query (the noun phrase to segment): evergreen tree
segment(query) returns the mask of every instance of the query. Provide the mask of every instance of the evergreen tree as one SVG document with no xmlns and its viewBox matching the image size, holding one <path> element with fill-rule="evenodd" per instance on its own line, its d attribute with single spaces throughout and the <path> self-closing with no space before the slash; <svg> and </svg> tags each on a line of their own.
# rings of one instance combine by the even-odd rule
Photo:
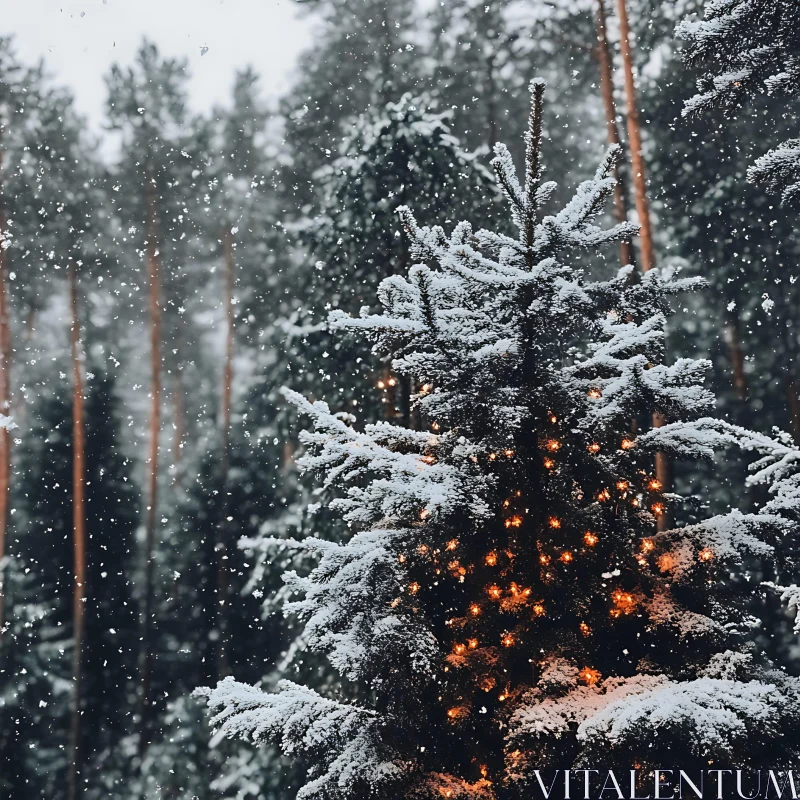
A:
<svg viewBox="0 0 800 800">
<path fill-rule="evenodd" d="M 448 237 L 441 227 L 419 228 L 409 210 L 401 211 L 416 262 L 405 277 L 386 278 L 380 286 L 381 314 L 331 315 L 335 326 L 363 330 L 394 355 L 394 369 L 423 383 L 416 400 L 430 431 L 381 423 L 356 430 L 349 415 L 332 414 L 325 403 L 288 395 L 315 422 L 302 463 L 340 491 L 334 503 L 353 531 L 341 544 L 310 537 L 294 545 L 317 555 L 320 563 L 307 578 L 288 571 L 284 580 L 301 597 L 290 604 L 305 621 L 305 638 L 358 690 L 354 703 L 285 680 L 274 694 L 227 679 L 207 693 L 221 732 L 260 743 L 271 741 L 306 759 L 309 781 L 298 796 L 363 798 L 378 792 L 396 797 L 511 798 L 529 796 L 537 768 L 596 765 L 649 769 L 668 763 L 694 766 L 789 765 L 799 755 L 796 725 L 800 683 L 773 668 L 747 644 L 749 583 L 731 578 L 745 558 L 769 559 L 782 537 L 796 541 L 797 529 L 778 507 L 750 517 L 738 512 L 656 534 L 657 519 L 680 498 L 664 493 L 652 470 L 656 452 L 687 459 L 709 457 L 722 439 L 720 424 L 703 418 L 714 398 L 702 385 L 708 362 L 683 359 L 664 365 L 664 330 L 669 296 L 697 285 L 694 280 L 670 280 L 653 268 L 634 283 L 627 268 L 609 280 L 589 282 L 572 262 L 575 253 L 608 245 L 637 232 L 628 223 L 604 230 L 593 223 L 613 191 L 614 148 L 562 210 L 549 216 L 542 210 L 555 185 L 542 181 L 542 82 L 533 82 L 523 181 L 518 180 L 508 149 L 498 145 L 493 164 L 519 236 L 514 238 L 459 223 Z M 656 411 L 667 424 L 649 427 Z"/>
<path fill-rule="evenodd" d="M 746 99 L 764 94 L 793 99 L 797 97 L 800 80 L 800 39 L 797 34 L 797 4 L 791 0 L 706 0 L 704 20 L 684 20 L 677 28 L 677 35 L 689 41 L 685 53 L 688 63 L 704 70 L 698 82 L 698 93 L 686 103 L 684 114 L 698 114 L 717 106 L 729 112 L 739 111 Z M 786 141 L 759 158 L 748 172 L 748 180 L 764 183 L 768 191 L 781 195 L 783 202 L 788 204 L 800 201 L 800 139 L 794 138 Z M 773 121 L 782 127 L 781 115 L 796 132 L 798 119 L 789 107 L 788 116 L 785 111 Z"/>
</svg>

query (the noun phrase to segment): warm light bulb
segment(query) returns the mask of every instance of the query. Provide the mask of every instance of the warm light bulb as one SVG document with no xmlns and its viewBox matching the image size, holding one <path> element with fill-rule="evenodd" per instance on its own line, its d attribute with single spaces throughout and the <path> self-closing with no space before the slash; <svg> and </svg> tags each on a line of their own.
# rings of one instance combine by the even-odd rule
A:
<svg viewBox="0 0 800 800">
<path fill-rule="evenodd" d="M 430 514 L 430 513 L 427 509 L 423 509 L 420 513 L 420 519 L 426 519 Z"/>
<path fill-rule="evenodd" d="M 599 452 L 601 448 L 599 444 L 600 443 L 591 443 L 588 447 L 589 451 L 594 454 Z"/>
<path fill-rule="evenodd" d="M 457 655 L 461 655 L 466 651 L 466 647 L 464 644 L 458 643 L 454 645 L 454 651 Z"/>
<path fill-rule="evenodd" d="M 664 512 L 664 505 L 660 503 L 656 503 L 651 506 L 652 513 L 656 516 L 661 516 Z"/>
<path fill-rule="evenodd" d="M 651 552 L 655 546 L 652 540 L 648 539 L 644 539 L 641 543 L 641 547 L 644 552 Z"/>
<path fill-rule="evenodd" d="M 550 418 L 550 422 L 553 424 L 557 423 L 558 420 L 556 415 L 551 415 Z"/>
<path fill-rule="evenodd" d="M 532 608 L 534 615 L 539 616 L 543 616 L 545 613 L 545 609 L 544 605 L 540 603 L 535 603 Z"/>
<path fill-rule="evenodd" d="M 515 640 L 512 635 L 507 633 L 501 637 L 501 644 L 505 647 L 510 647 L 515 644 Z"/>
<path fill-rule="evenodd" d="M 436 421 L 434 421 L 431 425 L 431 429 L 435 431 L 439 431 L 440 429 L 440 424 Z"/>
<path fill-rule="evenodd" d="M 513 457 L 514 455 L 514 450 L 510 449 L 505 449 L 504 451 L 504 455 L 509 458 Z"/>
<path fill-rule="evenodd" d="M 481 612 L 480 606 L 476 604 L 472 604 L 469 608 L 470 613 L 474 616 L 479 616 Z"/>
<path fill-rule="evenodd" d="M 610 499 L 610 493 L 607 489 L 603 489 L 598 493 L 597 497 L 598 501 L 602 502 L 606 501 Z"/>
<path fill-rule="evenodd" d="M 556 529 L 561 528 L 561 522 L 558 518 L 554 517 L 550 517 L 548 521 L 550 527 Z"/>
<path fill-rule="evenodd" d="M 554 439 L 550 439 L 546 444 L 547 449 L 552 452 L 558 451 L 561 447 L 561 442 Z"/>
<path fill-rule="evenodd" d="M 428 545 L 424 544 L 420 544 L 417 548 L 417 552 L 422 555 L 426 555 L 429 551 L 429 549 Z"/>
<path fill-rule="evenodd" d="M 505 519 L 505 527 L 514 527 L 516 528 L 521 526 L 523 521 L 522 517 L 518 515 L 513 515 L 515 516 Z"/>
<path fill-rule="evenodd" d="M 492 461 L 496 460 L 497 456 L 496 457 L 496 453 L 493 452 L 489 454 L 489 459 Z"/>
<path fill-rule="evenodd" d="M 468 647 L 471 649 L 475 649 L 477 648 L 479 643 L 477 638 L 471 638 L 467 640 Z"/>
<path fill-rule="evenodd" d="M 598 670 L 596 670 L 586 667 L 579 672 L 579 677 L 586 685 L 591 686 L 595 685 L 600 680 L 601 674 Z"/>
<path fill-rule="evenodd" d="M 602 392 L 597 388 L 593 388 L 588 391 L 588 396 L 593 399 L 597 399 L 601 397 L 602 396 Z"/>
<path fill-rule="evenodd" d="M 502 594 L 501 590 L 497 585 L 492 585 L 487 588 L 487 592 L 491 598 L 495 599 L 499 599 Z"/>
<path fill-rule="evenodd" d="M 712 551 L 708 548 L 704 548 L 699 552 L 698 557 L 700 561 L 707 562 L 713 559 L 714 555 Z"/>
<path fill-rule="evenodd" d="M 591 532 L 585 532 L 583 539 L 586 545 L 591 547 L 595 545 L 598 541 L 598 536 Z"/>
<path fill-rule="evenodd" d="M 648 484 L 648 488 L 654 491 L 660 490 L 662 486 L 661 482 L 656 479 L 651 479 Z"/>
<path fill-rule="evenodd" d="M 495 566 L 497 563 L 498 557 L 496 553 L 492 551 L 485 556 L 485 563 L 490 566 Z"/>
<path fill-rule="evenodd" d="M 420 586 L 418 583 L 414 582 L 415 583 L 411 583 L 408 587 L 408 590 L 410 594 L 414 595 L 419 592 Z"/>
<path fill-rule="evenodd" d="M 586 636 L 590 634 L 591 633 L 591 629 L 589 625 L 585 622 L 581 622 L 579 626 L 579 629 L 584 636 Z"/>
<path fill-rule="evenodd" d="M 447 542 L 446 547 L 447 550 L 452 551 L 456 549 L 457 549 L 459 543 L 457 539 L 452 539 Z"/>
<path fill-rule="evenodd" d="M 624 491 L 628 488 L 628 484 L 629 485 L 627 481 L 618 481 L 616 485 L 616 486 L 619 491 Z"/>
<path fill-rule="evenodd" d="M 621 448 L 626 450 L 631 449 L 635 446 L 635 442 L 630 439 L 626 438 L 621 441 Z"/>
<path fill-rule="evenodd" d="M 550 558 L 548 555 L 542 554 L 539 558 L 540 563 L 544 565 L 548 564 L 550 562 Z"/>
<path fill-rule="evenodd" d="M 543 464 L 544 462 L 544 467 L 549 470 L 554 468 L 555 464 L 553 460 L 549 458 L 545 458 Z"/>
<path fill-rule="evenodd" d="M 383 380 L 379 380 L 377 383 L 377 388 L 382 389 L 384 389 L 386 384 L 385 383 Z"/>
<path fill-rule="evenodd" d="M 560 560 L 564 563 L 570 563 L 573 559 L 573 554 L 569 551 L 565 551 L 560 555 Z"/>
<path fill-rule="evenodd" d="M 392 377 L 388 379 L 388 385 L 393 387 L 394 386 L 397 384 L 397 380 L 393 377 Z"/>
</svg>

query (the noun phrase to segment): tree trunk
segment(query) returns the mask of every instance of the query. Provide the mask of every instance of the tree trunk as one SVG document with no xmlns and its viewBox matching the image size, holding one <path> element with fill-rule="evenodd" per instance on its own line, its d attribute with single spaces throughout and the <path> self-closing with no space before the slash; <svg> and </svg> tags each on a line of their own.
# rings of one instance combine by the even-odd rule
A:
<svg viewBox="0 0 800 800">
<path fill-rule="evenodd" d="M 231 227 L 227 225 L 224 234 L 224 246 L 225 280 L 224 297 L 226 325 L 226 339 L 221 406 L 221 428 L 220 435 L 221 447 L 222 501 L 216 549 L 217 569 L 217 617 L 216 624 L 218 636 L 216 666 L 218 680 L 230 673 L 227 649 L 229 576 L 227 530 L 227 522 L 229 503 L 230 432 L 232 399 L 233 365 L 235 337 L 235 320 L 233 300 L 234 276 L 233 237 Z"/>
<path fill-rule="evenodd" d="M 749 402 L 749 384 L 744 365 L 744 356 L 742 346 L 739 315 L 735 307 L 734 308 L 726 312 L 725 337 L 729 352 L 733 377 L 733 387 L 737 397 L 744 406 Z"/>
<path fill-rule="evenodd" d="M 646 173 L 642 152 L 642 145 L 630 40 L 630 32 L 626 4 L 626 0 L 618 0 L 618 11 L 620 31 L 620 47 L 624 70 L 627 113 L 627 127 L 635 201 L 640 227 L 640 251 L 642 272 L 647 272 L 655 266 L 655 259 L 648 197 L 647 196 Z M 661 485 L 663 492 L 670 492 L 672 488 L 672 472 L 670 462 L 664 453 L 658 453 L 655 460 L 656 476 Z M 658 518 L 658 530 L 663 531 L 673 526 L 673 516 L 668 505 L 666 511 Z M 666 423 L 662 414 L 656 412 L 653 416 L 653 427 L 661 427 Z"/>
<path fill-rule="evenodd" d="M 73 259 L 69 267 L 69 288 L 71 312 L 72 316 L 70 338 L 73 369 L 73 524 L 74 570 L 73 609 L 73 700 L 70 731 L 70 765 L 68 783 L 68 800 L 76 800 L 81 795 L 80 780 L 82 762 L 81 755 L 81 718 L 83 702 L 82 674 L 85 631 L 86 555 L 85 466 L 85 428 L 81 333 L 78 303 L 77 265 Z"/>
<path fill-rule="evenodd" d="M 150 696 L 152 665 L 152 617 L 154 609 L 154 567 L 153 556 L 157 518 L 158 461 L 161 420 L 161 270 L 158 239 L 157 199 L 153 181 L 152 168 L 146 170 L 147 242 L 151 359 L 151 413 L 149 431 L 149 444 L 147 484 L 148 500 L 145 535 L 145 578 L 140 659 L 140 730 L 138 752 L 141 758 L 149 742 Z"/>
<path fill-rule="evenodd" d="M 5 251 L 2 246 L 2 238 L 6 231 L 6 222 L 5 209 L 0 198 L 0 413 L 10 415 L 10 395 L 11 345 L 7 275 L 8 271 Z M 0 431 L 0 559 L 5 558 L 7 534 L 11 464 L 11 432 L 2 427 Z M 4 591 L 0 583 L 0 630 L 4 626 L 6 618 L 5 614 Z M 0 171 L 2 168 L 2 152 L 0 152 Z"/>
<path fill-rule="evenodd" d="M 601 89 L 607 124 L 607 137 L 609 144 L 621 146 L 614 96 L 612 61 L 607 35 L 606 22 L 607 17 L 604 0 L 597 0 L 596 26 L 597 30 L 597 45 L 595 49 L 601 77 Z M 618 223 L 628 222 L 628 213 L 626 195 L 621 166 L 617 164 L 615 171 L 616 184 L 614 192 L 614 201 L 615 215 Z M 635 265 L 631 240 L 620 241 L 620 266 Z"/>
</svg>

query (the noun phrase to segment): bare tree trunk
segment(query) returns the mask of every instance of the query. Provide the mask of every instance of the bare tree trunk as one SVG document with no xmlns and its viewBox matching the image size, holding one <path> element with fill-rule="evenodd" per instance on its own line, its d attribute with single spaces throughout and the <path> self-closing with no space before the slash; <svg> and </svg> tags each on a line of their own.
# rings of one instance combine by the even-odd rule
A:
<svg viewBox="0 0 800 800">
<path fill-rule="evenodd" d="M 640 227 L 640 250 L 642 271 L 647 272 L 655 266 L 655 257 L 646 182 L 646 171 L 642 154 L 642 144 L 630 40 L 630 31 L 626 4 L 626 0 L 618 0 L 618 11 L 620 30 L 620 49 L 623 61 L 627 111 L 627 127 L 635 201 Z M 657 453 L 655 461 L 656 477 L 664 492 L 670 492 L 672 488 L 672 471 L 670 462 L 664 453 Z M 673 526 L 673 516 L 668 506 L 664 513 L 658 520 L 658 530 L 666 530 Z M 662 427 L 665 423 L 663 415 L 657 412 L 653 416 L 653 427 Z"/>
<path fill-rule="evenodd" d="M 85 424 L 81 334 L 78 300 L 77 265 L 73 259 L 69 267 L 69 290 L 72 319 L 70 337 L 73 372 L 73 534 L 74 560 L 73 619 L 73 700 L 70 731 L 70 767 L 68 781 L 68 800 L 76 800 L 81 795 L 80 780 L 82 762 L 81 741 L 81 720 L 83 701 L 82 673 L 85 632 L 86 563 L 85 459 Z"/>
<path fill-rule="evenodd" d="M 607 35 L 606 22 L 607 17 L 604 0 L 597 0 L 596 26 L 597 30 L 597 46 L 595 50 L 600 71 L 601 89 L 607 124 L 607 137 L 609 144 L 621 146 L 614 96 L 612 61 Z M 618 223 L 628 222 L 628 214 L 626 193 L 621 169 L 619 163 L 615 168 L 616 185 L 614 191 L 614 201 L 615 215 Z M 620 243 L 620 258 L 621 266 L 634 265 L 634 260 L 632 244 L 630 240 L 625 240 Z"/>
<path fill-rule="evenodd" d="M 142 636 L 140 655 L 140 730 L 138 753 L 142 756 L 149 742 L 152 662 L 152 617 L 154 610 L 154 567 L 153 556 L 157 518 L 158 463 L 161 420 L 161 271 L 158 232 L 157 201 L 152 171 L 149 166 L 146 172 L 147 244 L 151 354 L 151 409 L 147 483 L 148 491 L 145 537 L 145 581 L 143 603 Z"/>
<path fill-rule="evenodd" d="M 8 288 L 7 279 L 8 272 L 5 252 L 0 241 L 0 412 L 6 415 L 10 415 L 10 389 L 11 347 Z M 11 464 L 11 434 L 3 427 L 0 431 L 0 560 L 6 556 L 6 550 Z M 4 589 L 0 584 L 0 630 L 5 623 Z M 0 203 L 0 240 L 6 231 L 5 209 Z M 0 152 L 0 170 L 2 167 L 2 152 Z"/>
<path fill-rule="evenodd" d="M 227 225 L 224 234 L 225 290 L 224 295 L 226 326 L 226 339 L 221 406 L 221 463 L 223 500 L 216 548 L 217 570 L 217 618 L 216 625 L 218 634 L 217 657 L 217 675 L 220 679 L 230 673 L 227 649 L 228 624 L 228 611 L 227 607 L 229 590 L 227 526 L 229 485 L 231 408 L 232 404 L 233 364 L 235 337 L 235 320 L 233 300 L 234 276 L 233 237 L 231 226 Z"/>
<path fill-rule="evenodd" d="M 749 384 L 744 365 L 744 357 L 741 339 L 740 321 L 737 310 L 734 308 L 726 312 L 725 337 L 729 352 L 733 376 L 733 386 L 737 397 L 745 406 L 749 400 Z"/>
</svg>

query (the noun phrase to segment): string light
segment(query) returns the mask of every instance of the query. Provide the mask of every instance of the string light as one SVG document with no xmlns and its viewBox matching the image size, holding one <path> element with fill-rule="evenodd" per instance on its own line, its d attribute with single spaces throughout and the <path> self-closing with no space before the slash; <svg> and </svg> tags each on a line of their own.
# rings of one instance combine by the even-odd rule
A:
<svg viewBox="0 0 800 800">
<path fill-rule="evenodd" d="M 625 450 L 632 449 L 635 445 L 635 443 L 632 439 L 624 438 L 621 443 L 621 448 Z"/>
<path fill-rule="evenodd" d="M 532 609 L 535 616 L 543 616 L 545 613 L 545 609 L 544 605 L 540 603 L 537 603 L 533 605 Z"/>
<path fill-rule="evenodd" d="M 440 424 L 436 421 L 434 421 L 431 425 L 431 429 L 435 431 L 439 431 L 440 429 Z"/>
<path fill-rule="evenodd" d="M 547 554 L 544 554 L 540 555 L 539 560 L 541 564 L 546 565 L 550 562 L 550 558 Z"/>
<path fill-rule="evenodd" d="M 454 651 L 457 655 L 461 655 L 466 651 L 466 647 L 465 645 L 460 643 L 456 643 L 454 646 Z"/>
<path fill-rule="evenodd" d="M 389 386 L 393 387 L 397 384 L 397 380 L 393 377 L 390 377 L 387 382 Z"/>
<path fill-rule="evenodd" d="M 406 557 L 404 554 L 400 554 L 398 557 L 398 562 L 401 563 L 401 564 L 406 562 Z"/>
<path fill-rule="evenodd" d="M 420 588 L 419 584 L 415 582 L 413 582 L 408 586 L 408 590 L 410 594 L 415 595 L 417 594 Z"/>
<path fill-rule="evenodd" d="M 550 416 L 550 422 L 553 424 L 557 423 L 558 420 L 556 414 L 555 416 L 554 414 Z"/>
<path fill-rule="evenodd" d="M 384 381 L 383 380 L 379 380 L 377 383 L 377 388 L 381 389 L 381 390 L 385 388 L 386 385 Z"/>
<path fill-rule="evenodd" d="M 586 532 L 584 535 L 583 540 L 586 545 L 592 547 L 598 542 L 598 536 L 591 532 Z"/>
<path fill-rule="evenodd" d="M 651 506 L 652 513 L 656 516 L 661 516 L 664 512 L 664 505 L 661 503 L 656 503 Z"/>
<path fill-rule="evenodd" d="M 478 604 L 472 603 L 469 608 L 469 611 L 472 616 L 479 616 L 481 612 L 481 608 Z"/>
<path fill-rule="evenodd" d="M 573 559 L 573 554 L 569 551 L 565 551 L 560 555 L 560 560 L 564 563 L 570 563 Z"/>
<path fill-rule="evenodd" d="M 552 452 L 557 452 L 562 447 L 561 442 L 555 439 L 549 439 L 546 444 L 547 449 Z"/>
<path fill-rule="evenodd" d="M 468 716 L 468 711 L 465 707 L 461 706 L 459 707 L 455 707 L 448 709 L 447 714 L 448 718 L 454 721 L 462 718 Z"/>
<path fill-rule="evenodd" d="M 467 640 L 468 647 L 471 649 L 477 649 L 477 648 L 479 644 L 478 639 L 474 638 L 471 638 Z"/>
<path fill-rule="evenodd" d="M 556 517 L 549 517 L 548 523 L 551 528 L 557 529 L 561 528 L 561 520 Z"/>
<path fill-rule="evenodd" d="M 512 647 L 515 643 L 515 638 L 509 633 L 505 633 L 501 638 L 501 644 L 505 647 Z"/>
<path fill-rule="evenodd" d="M 641 543 L 641 547 L 644 552 L 651 552 L 655 546 L 653 541 L 649 539 L 644 539 Z"/>
<path fill-rule="evenodd" d="M 599 452 L 601 448 L 599 444 L 600 443 L 591 443 L 588 447 L 588 449 L 591 453 L 595 454 Z"/>
<path fill-rule="evenodd" d="M 602 397 L 602 393 L 600 389 L 597 388 L 593 388 L 588 391 L 588 396 L 593 399 L 598 399 Z"/>
<path fill-rule="evenodd" d="M 492 585 L 487 588 L 487 592 L 491 598 L 495 599 L 499 599 L 501 597 L 502 593 L 501 589 L 497 585 Z"/>
<path fill-rule="evenodd" d="M 625 491 L 628 487 L 629 485 L 627 481 L 619 481 L 616 485 L 617 489 L 621 491 Z"/>
<path fill-rule="evenodd" d="M 662 486 L 661 482 L 656 479 L 653 479 L 648 482 L 648 488 L 654 491 L 660 490 Z"/>
<path fill-rule="evenodd" d="M 513 527 L 517 528 L 521 526 L 523 521 L 522 517 L 518 515 L 513 516 L 505 520 L 505 528 Z"/>
<path fill-rule="evenodd" d="M 495 566 L 497 563 L 498 557 L 496 552 L 492 551 L 485 556 L 485 563 L 489 566 Z"/>
<path fill-rule="evenodd" d="M 492 461 L 496 460 L 497 456 L 496 457 L 496 453 L 493 452 L 489 454 L 489 460 Z"/>
<path fill-rule="evenodd" d="M 698 556 L 699 560 L 703 562 L 707 562 L 713 559 L 714 555 L 712 551 L 708 548 L 704 548 L 699 552 Z"/>
<path fill-rule="evenodd" d="M 608 489 L 602 489 L 597 496 L 598 501 L 603 502 L 609 500 L 611 495 Z"/>
<path fill-rule="evenodd" d="M 422 555 L 426 555 L 429 551 L 429 549 L 428 545 L 424 544 L 420 544 L 417 548 L 417 552 Z"/>
<path fill-rule="evenodd" d="M 505 449 L 504 451 L 504 455 L 509 458 L 512 458 L 514 455 L 514 450 L 512 449 Z"/>
<path fill-rule="evenodd" d="M 422 457 L 422 461 L 430 465 L 434 464 L 436 460 L 434 456 L 432 455 L 426 455 Z"/>
<path fill-rule="evenodd" d="M 424 394 L 426 394 L 430 392 L 433 388 L 432 384 L 428 383 L 424 383 L 420 388 L 420 392 Z"/>
<path fill-rule="evenodd" d="M 447 542 L 446 547 L 447 551 L 452 551 L 457 549 L 459 542 L 457 539 L 452 539 Z"/>
<path fill-rule="evenodd" d="M 588 636 L 591 632 L 591 627 L 585 622 L 581 622 L 579 625 L 579 630 L 584 636 Z"/>
<path fill-rule="evenodd" d="M 555 463 L 552 459 L 548 458 L 545 458 L 543 464 L 544 462 L 544 467 L 547 469 L 553 469 L 555 465 Z"/>
<path fill-rule="evenodd" d="M 419 515 L 422 520 L 426 519 L 430 514 L 429 510 L 425 509 L 423 509 L 420 513 L 420 515 Z"/>
<path fill-rule="evenodd" d="M 586 667 L 579 672 L 579 677 L 586 685 L 591 686 L 595 685 L 600 679 L 601 673 L 597 670 Z"/>
</svg>

